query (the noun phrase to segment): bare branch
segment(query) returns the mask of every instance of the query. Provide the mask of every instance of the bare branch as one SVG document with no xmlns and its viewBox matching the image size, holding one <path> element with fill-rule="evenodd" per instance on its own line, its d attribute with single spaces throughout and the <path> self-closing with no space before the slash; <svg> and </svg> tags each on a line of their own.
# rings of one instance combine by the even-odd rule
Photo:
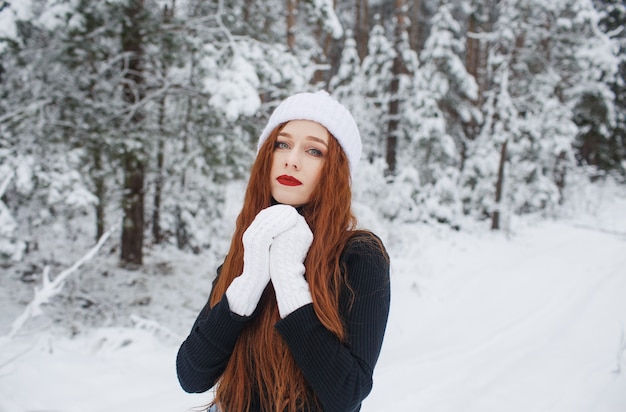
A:
<svg viewBox="0 0 626 412">
<path fill-rule="evenodd" d="M 44 268 L 42 283 L 42 287 L 36 290 L 34 298 L 27 306 L 21 315 L 13 322 L 11 330 L 7 336 L 8 339 L 12 339 L 23 327 L 26 322 L 31 318 L 41 314 L 41 306 L 45 304 L 62 290 L 65 280 L 85 263 L 94 257 L 108 239 L 118 225 L 117 224 L 102 235 L 96 245 L 70 267 L 51 280 L 49 274 L 49 265 Z"/>
</svg>

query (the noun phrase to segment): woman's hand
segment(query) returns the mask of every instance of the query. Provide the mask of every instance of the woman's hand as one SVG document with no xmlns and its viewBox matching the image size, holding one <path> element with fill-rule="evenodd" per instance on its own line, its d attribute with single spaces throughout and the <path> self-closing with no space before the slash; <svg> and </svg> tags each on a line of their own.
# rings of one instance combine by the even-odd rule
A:
<svg viewBox="0 0 626 412">
<path fill-rule="evenodd" d="M 269 257 L 270 245 L 277 236 L 295 225 L 300 216 L 293 206 L 279 204 L 261 210 L 244 233 L 242 239 L 244 250 L 244 260 L 243 273 L 234 279 L 228 288 L 226 294 L 231 311 L 241 316 L 250 316 L 256 308 L 262 294 L 270 279 L 269 270 Z"/>
<path fill-rule="evenodd" d="M 269 261 L 270 275 L 275 292 L 281 318 L 284 318 L 297 309 L 313 301 L 308 284 L 304 276 L 305 268 L 303 263 L 313 240 L 313 235 L 304 218 L 298 214 L 295 225 L 276 236 L 270 248 Z"/>
</svg>

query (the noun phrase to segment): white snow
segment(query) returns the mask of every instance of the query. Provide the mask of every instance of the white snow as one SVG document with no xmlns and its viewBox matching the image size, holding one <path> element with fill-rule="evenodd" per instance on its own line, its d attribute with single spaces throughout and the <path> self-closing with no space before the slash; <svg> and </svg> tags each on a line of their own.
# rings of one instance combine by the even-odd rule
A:
<svg viewBox="0 0 626 412">
<path fill-rule="evenodd" d="M 626 194 L 623 187 L 606 185 L 590 190 L 579 207 L 560 219 L 512 218 L 508 232 L 492 232 L 476 226 L 457 233 L 442 226 L 377 224 L 392 257 L 392 306 L 384 347 L 375 373 L 374 390 L 364 403 L 362 411 L 495 412 L 618 412 L 626 410 Z M 78 330 L 74 338 L 45 318 L 46 305 L 43 317 L 32 319 L 16 338 L 0 340 L 0 412 L 52 411 L 59 412 L 149 411 L 154 412 L 182 412 L 209 402 L 211 393 L 191 395 L 180 390 L 175 376 L 175 354 L 206 297 L 217 259 L 211 255 L 186 255 L 170 249 L 150 249 L 143 272 L 123 273 L 114 268 L 105 280 L 81 279 L 79 286 L 95 301 L 125 294 L 139 300 L 144 294 L 152 298 L 148 304 L 131 306 L 109 325 Z M 4 335 L 27 302 L 2 281 L 3 314 L 0 318 L 0 334 Z M 102 265 L 104 261 L 96 259 L 91 264 Z M 127 286 L 140 283 L 140 289 Z"/>
</svg>

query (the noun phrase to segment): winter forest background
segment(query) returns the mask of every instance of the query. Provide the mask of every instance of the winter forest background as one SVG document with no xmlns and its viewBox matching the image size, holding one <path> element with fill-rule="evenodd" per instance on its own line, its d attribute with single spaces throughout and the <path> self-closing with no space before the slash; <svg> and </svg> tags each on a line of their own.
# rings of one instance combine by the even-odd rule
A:
<svg viewBox="0 0 626 412">
<path fill-rule="evenodd" d="M 561 0 L 557 1 L 352 1 L 348 2 L 312 1 L 141 1 L 34 0 L 1 2 L 0 177 L 2 184 L 0 255 L 5 265 L 24 260 L 37 246 L 38 233 L 61 223 L 70 239 L 86 229 L 94 242 L 114 224 L 120 227 L 120 263 L 141 266 L 144 245 L 170 243 L 194 253 L 213 246 L 225 235 L 220 224 L 226 182 L 244 178 L 253 159 L 255 141 L 273 107 L 292 92 L 325 87 L 353 111 L 365 142 L 364 159 L 355 187 L 355 200 L 366 200 L 383 219 L 409 221 L 431 220 L 458 227 L 465 216 L 489 221 L 493 228 L 503 227 L 509 214 L 553 213 L 583 181 L 613 176 L 623 182 L 626 168 L 626 54 L 626 11 L 622 1 Z M 76 215 L 90 214 L 92 227 L 72 227 Z"/>
<path fill-rule="evenodd" d="M 255 154 L 256 140 L 272 109 L 286 96 L 304 90 L 326 89 L 354 112 L 364 143 L 364 152 L 353 186 L 355 203 L 364 221 L 378 227 L 419 224 L 469 233 L 477 227 L 509 232 L 512 219 L 527 216 L 544 220 L 554 218 L 595 185 L 608 183 L 622 191 L 626 178 L 626 10 L 623 0 L 397 0 L 393 1 L 365 0 L 230 0 L 208 1 L 170 0 L 0 0 L 0 281 L 4 297 L 15 303 L 1 317 L 9 325 L 33 298 L 32 287 L 42 285 L 31 314 L 13 323 L 12 336 L 47 302 L 51 307 L 50 319 L 59 324 L 74 310 L 68 330 L 77 335 L 87 325 L 119 324 L 120 288 L 136 287 L 142 271 L 165 275 L 180 271 L 170 260 L 146 268 L 146 255 L 176 256 L 177 263 L 203 256 L 201 271 L 207 277 L 226 251 L 237 206 L 228 201 L 240 195 Z M 92 259 L 99 278 L 87 287 L 75 279 L 77 266 Z M 131 306 L 150 305 L 155 295 L 134 296 Z M 111 280 L 120 269 L 128 275 L 126 283 Z M 95 298 L 95 287 L 109 291 L 109 297 Z M 198 300 L 188 306 L 189 314 L 201 307 Z"/>
</svg>

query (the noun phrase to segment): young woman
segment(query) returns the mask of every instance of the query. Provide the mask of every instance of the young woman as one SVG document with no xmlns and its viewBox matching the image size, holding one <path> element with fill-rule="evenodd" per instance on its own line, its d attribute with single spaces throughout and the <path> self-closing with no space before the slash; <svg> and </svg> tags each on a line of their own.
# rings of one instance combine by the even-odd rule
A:
<svg viewBox="0 0 626 412">
<path fill-rule="evenodd" d="M 208 301 L 179 350 L 177 358 L 177 372 L 181 386 L 188 392 L 203 392 L 215 387 L 215 396 L 208 411 L 232 412 L 249 411 L 283 412 L 308 411 L 344 412 L 360 410 L 361 404 L 372 388 L 372 376 L 382 345 L 390 305 L 389 260 L 382 242 L 372 232 L 356 229 L 356 220 L 351 209 L 351 176 L 361 155 L 361 140 L 355 121 L 348 110 L 324 91 L 292 95 L 281 103 L 272 114 L 258 142 L 258 151 L 228 255 L 219 269 Z"/>
</svg>

